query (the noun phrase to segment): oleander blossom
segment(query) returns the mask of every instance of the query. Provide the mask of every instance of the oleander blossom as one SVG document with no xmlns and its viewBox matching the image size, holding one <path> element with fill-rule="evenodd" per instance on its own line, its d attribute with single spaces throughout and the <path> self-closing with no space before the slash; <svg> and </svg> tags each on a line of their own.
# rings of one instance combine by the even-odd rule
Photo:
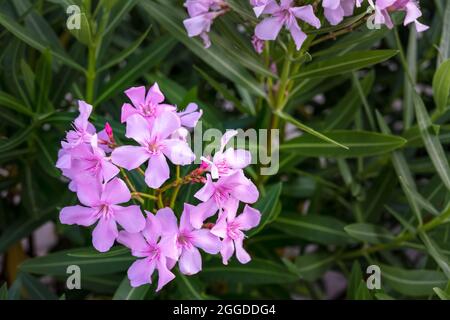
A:
<svg viewBox="0 0 450 320">
<path fill-rule="evenodd" d="M 281 0 L 279 5 L 275 0 L 268 0 L 260 14 L 269 15 L 255 27 L 255 35 L 262 40 L 275 40 L 283 26 L 290 31 L 296 45 L 297 50 L 301 50 L 300 49 L 307 36 L 301 29 L 297 21 L 299 19 L 309 24 L 317 29 L 321 26 L 320 20 L 315 16 L 312 5 L 307 5 L 298 7 L 294 7 L 294 3 L 293 0 Z"/>
<path fill-rule="evenodd" d="M 375 3 L 373 4 L 375 11 L 375 24 L 383 24 L 392 29 L 394 25 L 388 12 L 397 11 L 405 11 L 406 15 L 403 24 L 405 26 L 414 23 L 416 28 L 417 32 L 421 32 L 425 31 L 429 29 L 429 27 L 419 22 L 418 19 L 423 15 L 416 0 L 375 0 Z"/>
<path fill-rule="evenodd" d="M 228 207 L 236 205 L 239 201 L 250 204 L 255 203 L 259 196 L 258 190 L 251 180 L 246 177 L 245 176 L 242 170 L 237 170 L 236 172 L 230 175 L 221 177 L 217 181 L 213 181 L 210 174 L 207 174 L 207 179 L 204 185 L 194 196 L 202 202 L 196 206 L 195 214 L 191 215 L 191 223 L 196 228 L 200 228 L 205 220 L 210 217 L 219 212 L 218 220 L 222 217 L 223 211 L 227 209 Z"/>
<path fill-rule="evenodd" d="M 228 10 L 228 6 L 225 1 L 221 0 L 187 0 L 184 5 L 188 12 L 190 18 L 184 20 L 183 23 L 188 33 L 189 38 L 199 36 L 203 41 L 205 49 L 211 46 L 211 42 L 208 35 L 214 20 L 219 16 L 224 14 Z"/>
<path fill-rule="evenodd" d="M 126 203 L 131 200 L 131 194 L 124 182 L 120 178 L 115 178 L 104 185 L 100 184 L 86 184 L 79 188 L 77 192 L 78 199 L 84 206 L 77 205 L 63 208 L 60 213 L 60 219 L 61 223 L 70 225 L 74 224 L 82 226 L 90 226 L 98 222 L 92 234 L 92 239 L 93 245 L 99 252 L 106 252 L 112 247 L 118 235 L 117 223 L 127 231 L 131 233 L 141 232 L 145 225 L 145 220 L 138 205 L 131 205 L 127 207 L 119 206 L 119 204 Z"/>
<path fill-rule="evenodd" d="M 350 16 L 353 14 L 355 5 L 360 8 L 362 0 L 323 0 L 322 5 L 324 9 L 324 14 L 326 18 L 331 25 L 336 25 L 343 21 L 344 17 Z"/>
<path fill-rule="evenodd" d="M 211 161 L 205 157 L 201 157 L 202 161 L 208 164 L 208 169 L 211 173 L 211 177 L 214 179 L 217 179 L 222 176 L 227 176 L 232 174 L 239 170 L 243 169 L 248 166 L 251 162 L 251 154 L 248 150 L 238 149 L 236 150 L 230 147 L 226 151 L 225 148 L 226 146 L 232 138 L 238 134 L 238 131 L 234 130 L 229 130 L 221 137 L 221 142 L 220 149 L 215 154 Z"/>
<path fill-rule="evenodd" d="M 251 257 L 243 247 L 243 243 L 245 236 L 243 232 L 251 229 L 255 227 L 259 224 L 261 216 L 259 211 L 247 205 L 246 204 L 241 215 L 236 216 L 238 205 L 227 206 L 224 214 L 224 218 L 219 220 L 211 230 L 211 233 L 223 239 L 221 252 L 223 264 L 227 265 L 229 260 L 236 250 L 236 256 L 239 262 L 243 264 L 248 263 L 251 259 Z"/>
<path fill-rule="evenodd" d="M 178 265 L 181 273 L 188 275 L 192 275 L 198 273 L 202 268 L 202 260 L 199 248 L 210 254 L 217 254 L 221 249 L 221 242 L 218 237 L 211 233 L 210 229 L 195 229 L 190 222 L 191 212 L 196 209 L 194 205 L 184 204 L 184 209 L 181 215 L 179 226 L 174 212 L 169 208 L 160 209 L 156 215 L 162 227 L 162 237 L 161 244 L 166 250 L 171 258 L 178 261 Z"/>
<path fill-rule="evenodd" d="M 137 287 L 148 283 L 152 284 L 152 275 L 156 269 L 158 272 L 158 285 L 156 291 L 158 291 L 169 282 L 175 278 L 175 275 L 170 271 L 177 262 L 169 257 L 175 249 L 175 243 L 170 247 L 167 242 L 163 247 L 160 241 L 163 231 L 161 224 L 158 218 L 149 212 L 146 212 L 147 216 L 145 222 L 145 226 L 142 231 L 138 233 L 134 233 L 126 231 L 120 231 L 118 238 L 118 242 L 130 249 L 133 256 L 141 259 L 136 260 L 129 268 L 127 273 L 132 287 Z"/>
<path fill-rule="evenodd" d="M 145 173 L 145 181 L 150 188 L 159 188 L 170 176 L 169 167 L 167 163 L 166 157 L 170 159 L 172 163 L 179 165 L 186 165 L 194 162 L 195 156 L 187 143 L 179 139 L 171 139 L 169 136 L 181 127 L 180 119 L 173 112 L 166 111 L 159 115 L 155 120 L 152 126 L 143 118 L 138 115 L 131 116 L 127 121 L 126 137 L 133 139 L 141 145 L 139 146 L 122 146 L 117 148 L 112 152 L 111 157 L 113 163 L 128 170 L 132 170 L 137 168 L 147 161 L 149 162 Z"/>
</svg>

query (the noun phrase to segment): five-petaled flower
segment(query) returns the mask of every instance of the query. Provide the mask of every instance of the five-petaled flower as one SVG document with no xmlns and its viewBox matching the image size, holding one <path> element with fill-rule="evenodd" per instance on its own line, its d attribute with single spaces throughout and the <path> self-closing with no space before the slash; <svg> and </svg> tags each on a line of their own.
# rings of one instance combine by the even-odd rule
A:
<svg viewBox="0 0 450 320">
<path fill-rule="evenodd" d="M 404 21 L 405 26 L 410 24 L 414 22 L 417 32 L 421 32 L 426 31 L 429 27 L 419 22 L 418 19 L 423 15 L 416 0 L 374 0 L 376 1 L 374 5 L 375 9 L 375 24 L 384 24 L 389 28 L 393 28 L 393 23 L 389 14 L 389 12 L 394 11 L 406 11 L 406 15 Z"/>
<path fill-rule="evenodd" d="M 118 235 L 117 222 L 127 231 L 131 233 L 135 233 L 141 231 L 145 225 L 145 220 L 139 206 L 135 205 L 131 205 L 127 207 L 119 206 L 119 204 L 130 202 L 131 196 L 130 192 L 124 182 L 120 178 L 115 178 L 105 184 L 86 184 L 78 188 L 77 195 L 79 200 L 84 206 L 77 205 L 63 208 L 60 213 L 60 219 L 61 223 L 72 225 L 90 226 L 98 221 L 92 235 L 93 244 L 96 249 L 101 252 L 106 252 L 112 247 Z"/>
</svg>

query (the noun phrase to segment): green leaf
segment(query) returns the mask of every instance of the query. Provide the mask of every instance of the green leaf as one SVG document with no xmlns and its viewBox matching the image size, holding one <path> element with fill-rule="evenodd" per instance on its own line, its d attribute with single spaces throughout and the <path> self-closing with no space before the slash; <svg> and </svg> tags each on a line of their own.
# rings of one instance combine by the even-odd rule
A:
<svg viewBox="0 0 450 320">
<path fill-rule="evenodd" d="M 18 38 L 37 50 L 43 53 L 48 46 L 49 48 L 48 44 L 45 44 L 34 38 L 26 29 L 6 15 L 0 12 L 0 24 L 4 26 L 4 27 Z M 52 49 L 51 52 L 54 57 L 58 59 L 63 63 L 69 66 L 82 72 L 84 72 L 85 69 L 80 65 L 74 61 L 63 51 L 58 51 Z"/>
<path fill-rule="evenodd" d="M 275 228 L 294 237 L 296 237 L 318 243 L 327 245 L 331 244 L 340 245 L 351 243 L 352 241 L 344 231 L 345 223 L 336 219 L 336 218 L 326 216 L 312 215 L 303 216 L 290 214 L 291 215 L 280 215 L 273 224 Z"/>
<path fill-rule="evenodd" d="M 183 274 L 177 270 L 176 273 L 176 280 L 175 278 L 178 290 L 182 293 L 183 298 L 191 300 L 205 300 L 205 295 L 201 287 L 201 283 L 197 276 L 187 276 Z"/>
<path fill-rule="evenodd" d="M 323 127 L 325 131 L 328 131 L 336 129 L 346 129 L 350 123 L 354 122 L 355 115 L 359 109 L 362 103 L 361 99 L 358 95 L 358 90 L 354 85 L 350 91 L 341 99 L 337 105 L 332 108 L 330 114 L 326 116 Z M 373 72 L 371 72 L 361 81 L 361 85 L 364 95 L 368 95 L 373 85 L 375 77 Z"/>
<path fill-rule="evenodd" d="M 136 49 L 141 45 L 143 41 L 147 36 L 151 28 L 150 26 L 141 36 L 132 43 L 126 47 L 126 49 L 121 51 L 115 56 L 111 58 L 108 57 L 108 58 L 107 62 L 98 68 L 98 72 L 101 72 L 113 66 L 122 62 L 130 55 L 135 52 Z"/>
<path fill-rule="evenodd" d="M 151 45 L 146 48 L 129 62 L 127 66 L 116 74 L 114 76 L 106 85 L 102 90 L 95 104 L 97 105 L 126 88 L 126 87 L 130 85 L 141 76 L 148 71 L 154 66 L 160 63 L 172 50 L 175 44 L 174 39 L 169 37 L 162 37 L 157 40 Z"/>
<path fill-rule="evenodd" d="M 115 293 L 113 297 L 113 300 L 144 300 L 151 286 L 148 284 L 143 285 L 138 287 L 131 287 L 130 282 L 130 281 L 126 275 Z"/>
<path fill-rule="evenodd" d="M 281 118 L 288 122 L 289 122 L 297 127 L 302 130 L 319 139 L 324 141 L 330 143 L 330 144 L 343 149 L 348 149 L 348 147 L 317 131 L 301 123 L 297 120 L 288 114 L 281 111 L 282 110 L 279 110 L 275 111 L 276 116 L 277 115 Z"/>
<path fill-rule="evenodd" d="M 448 107 L 449 103 L 450 87 L 450 59 L 442 63 L 435 73 L 433 80 L 433 87 L 434 99 L 438 110 L 441 114 L 445 112 Z"/>
<path fill-rule="evenodd" d="M 279 202 L 279 198 L 281 194 L 282 188 L 282 183 L 276 183 L 278 184 L 267 186 L 265 195 L 260 198 L 253 206 L 256 209 L 260 211 L 261 215 L 261 220 L 257 228 L 253 229 L 247 233 L 247 237 L 251 237 L 263 230 L 267 224 L 271 223 L 276 217 L 277 213 L 280 213 L 277 209 L 277 205 Z"/>
<path fill-rule="evenodd" d="M 282 265 L 269 260 L 264 260 L 257 258 L 253 258 L 248 264 L 242 264 L 235 260 L 227 265 L 223 265 L 222 262 L 216 259 L 213 262 L 205 264 L 200 276 L 206 280 L 215 281 L 219 280 L 233 283 L 236 282 L 248 284 L 257 284 L 261 285 L 266 284 L 272 284 L 291 283 L 297 280 L 297 276 Z"/>
<path fill-rule="evenodd" d="M 10 109 L 28 116 L 33 116 L 33 112 L 29 109 L 20 101 L 14 97 L 4 92 L 0 92 L 0 106 L 2 106 Z"/>
<path fill-rule="evenodd" d="M 298 256 L 295 261 L 296 269 L 297 273 L 303 278 L 308 281 L 314 281 L 318 279 L 333 265 L 336 256 L 325 253 L 312 253 L 314 254 L 309 254 Z"/>
<path fill-rule="evenodd" d="M 442 33 L 441 38 L 438 55 L 438 61 L 437 65 L 438 67 L 446 60 L 450 58 L 450 4 L 448 1 L 447 4 L 445 8 L 444 16 L 442 18 Z"/>
<path fill-rule="evenodd" d="M 86 249 L 75 249 L 57 252 L 48 255 L 27 260 L 20 265 L 20 270 L 30 273 L 46 275 L 67 275 L 66 271 L 68 266 L 72 265 L 76 265 L 80 267 L 83 275 L 96 275 L 109 274 L 121 271 L 125 271 L 136 258 L 132 257 L 129 253 L 123 253 L 114 255 L 110 255 L 119 250 L 123 252 L 123 248 L 112 248 L 109 252 L 104 254 L 100 253 L 95 253 L 93 249 L 89 250 L 93 252 L 91 256 L 83 257 L 78 257 L 75 255 L 86 251 Z"/>
<path fill-rule="evenodd" d="M 444 287 L 447 283 L 447 278 L 440 272 L 432 270 L 409 270 L 385 265 L 381 265 L 382 282 L 383 280 L 394 290 L 407 296 L 418 297 L 424 297 L 433 294 L 433 287 Z"/>
<path fill-rule="evenodd" d="M 450 300 L 450 294 L 445 292 L 440 288 L 436 287 L 434 288 L 433 289 L 433 290 L 436 294 L 441 300 Z"/>
<path fill-rule="evenodd" d="M 80 28 L 76 28 L 70 29 L 69 30 L 74 36 L 77 40 L 87 46 L 90 46 L 93 42 L 93 38 L 92 29 L 88 18 L 84 12 L 80 12 L 80 13 L 75 14 L 79 16 L 75 17 L 80 19 Z"/>
<path fill-rule="evenodd" d="M 346 297 L 348 299 L 356 299 L 358 289 L 360 284 L 362 280 L 362 272 L 359 264 L 358 261 L 354 261 L 352 267 L 351 273 L 348 282 Z"/>
<path fill-rule="evenodd" d="M 37 65 L 36 76 L 37 74 L 36 81 L 37 94 L 36 105 L 36 113 L 40 114 L 41 113 L 51 111 L 49 100 L 49 92 L 51 87 L 52 75 L 51 63 L 52 59 L 51 54 L 49 50 L 45 50 L 38 61 Z"/>
<path fill-rule="evenodd" d="M 279 147 L 281 151 L 293 152 L 297 154 L 312 157 L 339 157 L 348 158 L 373 156 L 388 153 L 403 146 L 407 141 L 400 137 L 372 132 L 360 131 L 355 131 L 337 130 L 335 131 L 325 132 L 326 136 L 342 145 L 345 145 L 348 149 L 343 149 L 334 143 L 327 142 L 315 137 L 305 135 L 288 141 Z"/>
<path fill-rule="evenodd" d="M 337 75 L 341 75 L 345 73 L 354 71 L 374 65 L 387 60 L 396 55 L 399 52 L 396 50 L 374 50 L 370 51 L 353 52 L 340 56 L 326 59 L 318 62 L 314 62 L 308 65 L 299 72 L 294 78 L 318 78 L 329 77 Z"/>
<path fill-rule="evenodd" d="M 6 152 L 17 147 L 18 146 L 28 139 L 30 135 L 33 131 L 35 127 L 31 125 L 26 128 L 26 129 L 22 130 L 13 136 L 9 138 L 5 141 L 0 139 L 0 153 Z"/>
<path fill-rule="evenodd" d="M 261 86 L 247 71 L 236 64 L 234 60 L 224 54 L 223 50 L 214 45 L 206 50 L 200 40 L 189 38 L 186 31 L 183 27 L 182 20 L 186 14 L 168 4 L 163 5 L 144 1 L 139 4 L 150 16 L 156 20 L 179 41 L 183 43 L 186 47 L 203 60 L 218 72 L 230 80 L 249 89 L 253 93 L 263 97 L 267 96 Z"/>
<path fill-rule="evenodd" d="M 0 300 L 7 300 L 8 298 L 8 291 L 6 281 L 0 288 Z"/>
<path fill-rule="evenodd" d="M 49 291 L 49 289 L 45 286 L 38 280 L 34 277 L 25 273 L 20 274 L 20 275 L 22 282 L 23 285 L 30 298 L 34 300 L 58 300 L 58 297 L 56 295 Z"/>
<path fill-rule="evenodd" d="M 450 170 L 448 162 L 443 148 L 439 140 L 439 136 L 431 132 L 432 123 L 425 106 L 421 98 L 416 93 L 414 96 L 414 101 L 416 116 L 424 144 L 430 158 L 438 174 L 449 191 L 450 189 Z"/>
<path fill-rule="evenodd" d="M 393 241 L 395 238 L 391 233 L 382 227 L 375 225 L 364 223 L 357 223 L 353 224 L 350 224 L 343 229 L 350 235 L 356 239 L 372 244 L 387 243 Z"/>
<path fill-rule="evenodd" d="M 439 247 L 426 233 L 427 232 L 419 232 L 419 235 L 423 242 L 428 252 L 433 258 L 447 277 L 449 280 L 450 278 L 450 269 L 449 262 L 446 256 L 445 256 L 441 253 L 441 249 Z"/>
</svg>

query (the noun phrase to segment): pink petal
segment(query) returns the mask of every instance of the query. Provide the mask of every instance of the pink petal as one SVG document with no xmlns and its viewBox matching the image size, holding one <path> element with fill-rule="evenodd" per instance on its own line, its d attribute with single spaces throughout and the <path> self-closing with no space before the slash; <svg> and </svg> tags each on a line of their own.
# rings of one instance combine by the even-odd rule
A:
<svg viewBox="0 0 450 320">
<path fill-rule="evenodd" d="M 138 87 L 133 87 L 126 90 L 125 93 L 129 98 L 132 102 L 135 107 L 137 107 L 141 104 L 145 104 L 145 98 L 146 90 L 145 86 L 140 86 Z"/>
<path fill-rule="evenodd" d="M 171 259 L 172 260 L 178 260 L 179 256 L 181 252 L 178 247 L 177 244 L 178 233 L 173 233 L 168 235 L 162 236 L 160 242 L 157 244 L 160 249 L 161 254 Z"/>
<path fill-rule="evenodd" d="M 200 15 L 187 19 L 184 20 L 183 23 L 187 32 L 189 37 L 193 37 L 198 36 L 202 33 L 204 32 L 208 32 L 210 28 L 212 23 L 212 19 L 211 19 L 209 14 L 205 12 L 205 14 Z"/>
<path fill-rule="evenodd" d="M 149 244 L 155 245 L 158 239 L 162 233 L 162 228 L 158 219 L 151 213 L 146 211 L 147 217 L 146 221 L 146 225 L 142 232 L 143 235 Z"/>
<path fill-rule="evenodd" d="M 94 246 L 98 251 L 102 252 L 106 252 L 113 246 L 114 242 L 118 235 L 118 232 L 115 220 L 110 218 L 108 219 L 104 218 L 100 218 L 99 221 L 92 234 L 92 241 Z"/>
<path fill-rule="evenodd" d="M 211 231 L 206 229 L 199 229 L 201 230 L 196 230 L 191 233 L 192 238 L 192 242 L 194 246 L 200 248 L 206 252 L 210 254 L 216 254 L 220 251 L 221 247 L 221 242 L 218 237 L 211 233 Z"/>
<path fill-rule="evenodd" d="M 259 224 L 261 217 L 261 215 L 259 211 L 247 205 L 245 205 L 243 212 L 243 213 L 238 216 L 235 220 L 235 222 L 239 223 L 239 229 L 243 230 L 247 230 L 251 229 L 255 227 Z"/>
<path fill-rule="evenodd" d="M 103 181 L 106 182 L 107 182 L 116 176 L 120 171 L 117 167 L 110 162 L 105 160 L 103 162 L 102 160 L 102 165 Z"/>
<path fill-rule="evenodd" d="M 275 40 L 279 33 L 282 27 L 284 22 L 282 18 L 278 17 L 268 17 L 270 18 L 266 18 L 257 25 L 255 29 L 255 34 L 259 39 L 264 40 Z"/>
<path fill-rule="evenodd" d="M 129 117 L 139 114 L 139 111 L 130 104 L 128 103 L 124 103 L 126 104 L 123 104 L 121 112 L 121 123 L 122 123 L 126 122 Z"/>
<path fill-rule="evenodd" d="M 127 272 L 130 283 L 132 287 L 138 287 L 145 284 L 152 282 L 151 277 L 154 271 L 156 265 L 154 261 L 147 258 L 148 259 L 143 259 L 137 260 L 131 265 Z"/>
<path fill-rule="evenodd" d="M 75 224 L 83 226 L 91 226 L 97 219 L 95 216 L 95 211 L 94 209 L 81 206 L 77 205 L 78 206 L 73 206 L 65 207 L 61 210 L 59 218 L 61 223 L 71 225 Z"/>
<path fill-rule="evenodd" d="M 236 252 L 236 256 L 239 262 L 243 264 L 244 264 L 248 263 L 251 259 L 250 255 L 247 252 L 243 247 L 243 238 L 238 238 L 240 239 L 235 239 L 234 241 Z"/>
<path fill-rule="evenodd" d="M 146 222 L 145 218 L 142 214 L 140 207 L 136 205 L 132 205 L 127 207 L 115 206 L 113 208 L 115 220 L 128 232 L 133 233 L 137 233 L 143 230 L 145 226 Z"/>
<path fill-rule="evenodd" d="M 161 290 L 166 284 L 175 278 L 175 276 L 172 272 L 171 273 L 167 267 L 165 259 L 161 259 L 157 262 L 158 276 L 159 276 L 158 281 L 158 286 L 156 290 L 157 291 Z"/>
<path fill-rule="evenodd" d="M 315 16 L 313 7 L 310 5 L 305 5 L 307 6 L 296 7 L 292 8 L 291 11 L 296 17 L 304 21 L 313 26 L 317 29 L 321 27 L 321 24 L 319 19 Z"/>
<path fill-rule="evenodd" d="M 188 144 L 184 141 L 177 139 L 168 139 L 163 141 L 164 148 L 163 149 L 163 153 L 170 159 L 172 163 L 179 165 L 184 165 L 191 164 L 195 160 L 195 156 Z"/>
<path fill-rule="evenodd" d="M 100 201 L 101 185 L 97 183 L 90 183 L 88 184 L 77 184 L 77 196 L 79 200 L 82 204 L 90 207 L 94 207 L 98 205 Z"/>
<path fill-rule="evenodd" d="M 154 155 L 149 158 L 149 164 L 145 172 L 145 181 L 147 185 L 151 188 L 155 189 L 160 187 L 165 181 L 169 179 L 170 175 L 170 171 L 166 159 L 162 153 Z"/>
<path fill-rule="evenodd" d="M 227 237 L 228 224 L 226 219 L 219 219 L 216 223 L 214 227 L 212 228 L 210 232 L 214 235 L 223 239 L 226 239 Z"/>
<path fill-rule="evenodd" d="M 228 264 L 228 260 L 230 259 L 234 252 L 234 247 L 233 240 L 230 238 L 226 238 L 226 239 L 222 241 L 222 247 L 221 251 L 222 259 L 223 264 L 226 265 Z"/>
<path fill-rule="evenodd" d="M 126 137 L 131 138 L 138 142 L 138 143 L 145 146 L 147 142 L 151 140 L 151 130 L 150 126 L 148 122 L 145 118 L 140 115 L 133 115 L 127 119 L 126 132 Z"/>
<path fill-rule="evenodd" d="M 225 151 L 224 156 L 226 162 L 231 168 L 236 169 L 242 169 L 248 166 L 251 162 L 252 157 L 250 152 L 246 150 L 240 149 L 235 150 L 230 148 Z"/>
<path fill-rule="evenodd" d="M 168 208 L 163 208 L 157 211 L 156 216 L 156 217 L 159 221 L 162 229 L 162 234 L 165 235 L 170 235 L 177 234 L 178 232 L 178 222 L 176 217 L 172 209 L 167 207 Z"/>
<path fill-rule="evenodd" d="M 289 27 L 288 28 L 290 31 L 296 45 L 296 49 L 299 50 L 302 46 L 303 43 L 307 37 L 305 33 L 301 30 L 296 21 L 293 21 Z"/>
<path fill-rule="evenodd" d="M 204 220 L 212 216 L 217 212 L 218 208 L 218 207 L 214 199 L 211 199 L 206 202 L 200 203 L 192 213 L 191 211 L 191 216 L 190 221 L 193 227 L 197 229 L 199 229 L 202 227 Z"/>
<path fill-rule="evenodd" d="M 192 275 L 198 273 L 202 268 L 202 261 L 200 253 L 195 247 L 192 248 L 183 250 L 178 263 L 180 270 L 181 273 L 188 275 Z"/>
<path fill-rule="evenodd" d="M 131 233 L 124 231 L 120 231 L 118 236 L 117 238 L 117 242 L 127 247 L 132 250 L 132 254 L 137 257 L 145 257 L 149 254 L 145 251 L 148 249 L 148 245 L 145 239 L 141 233 Z"/>
<path fill-rule="evenodd" d="M 165 98 L 160 89 L 157 83 L 155 82 L 154 84 L 149 90 L 146 97 L 146 103 L 148 104 L 152 104 L 156 105 L 163 102 Z"/>
<path fill-rule="evenodd" d="M 130 192 L 124 181 L 118 178 L 115 178 L 106 184 L 101 198 L 104 203 L 109 204 L 116 204 L 125 203 L 131 200 L 131 196 Z"/>
<path fill-rule="evenodd" d="M 193 213 L 196 208 L 195 206 L 187 203 L 184 203 L 183 211 L 180 218 L 179 229 L 182 230 L 187 230 L 189 231 L 193 229 L 190 219 L 192 211 Z"/>
<path fill-rule="evenodd" d="M 216 191 L 210 175 L 207 175 L 207 180 L 204 186 L 199 190 L 195 193 L 194 197 L 204 202 L 210 199 Z"/>
<path fill-rule="evenodd" d="M 111 159 L 113 163 L 119 166 L 128 170 L 132 170 L 137 168 L 143 164 L 143 163 L 149 159 L 150 155 L 144 147 L 134 146 L 122 146 L 114 149 L 111 155 Z"/>
<path fill-rule="evenodd" d="M 154 124 L 151 131 L 151 138 L 158 140 L 163 140 L 168 137 L 181 126 L 180 120 L 176 113 L 168 111 L 165 111 L 159 115 L 155 120 Z"/>
<path fill-rule="evenodd" d="M 418 21 L 415 21 L 415 23 L 416 31 L 420 33 L 421 32 L 423 32 L 429 29 L 429 26 L 423 24 Z"/>
</svg>

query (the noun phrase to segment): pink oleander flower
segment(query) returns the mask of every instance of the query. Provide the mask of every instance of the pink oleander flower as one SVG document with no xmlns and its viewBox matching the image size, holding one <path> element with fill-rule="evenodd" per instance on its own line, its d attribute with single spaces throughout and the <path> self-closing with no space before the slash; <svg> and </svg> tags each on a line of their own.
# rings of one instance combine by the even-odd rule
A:
<svg viewBox="0 0 450 320">
<path fill-rule="evenodd" d="M 393 23 L 390 17 L 389 12 L 394 11 L 406 11 L 406 16 L 404 20 L 404 26 L 408 25 L 414 22 L 417 32 L 421 32 L 425 31 L 430 28 L 417 20 L 423 15 L 416 0 L 374 0 L 376 1 L 374 6 L 375 10 L 375 24 L 384 24 L 389 28 L 393 28 Z"/>
<path fill-rule="evenodd" d="M 244 208 L 243 213 L 236 217 L 236 213 L 239 205 L 228 206 L 224 214 L 226 217 L 222 219 L 219 219 L 215 226 L 211 229 L 211 233 L 223 239 L 221 252 L 223 263 L 226 265 L 236 249 L 236 256 L 239 262 L 243 264 L 248 263 L 251 259 L 251 257 L 243 247 L 243 241 L 245 236 L 243 232 L 251 229 L 255 227 L 259 224 L 261 216 L 259 211 L 247 205 Z"/>
<path fill-rule="evenodd" d="M 353 13 L 355 5 L 360 8 L 362 0 L 323 0 L 322 7 L 323 5 L 325 17 L 331 25 L 336 25 L 343 21 L 344 17 L 351 16 Z"/>
<path fill-rule="evenodd" d="M 252 38 L 252 44 L 254 48 L 255 51 L 259 54 L 261 54 L 263 52 L 265 41 L 264 41 L 260 39 L 255 35 Z"/>
<path fill-rule="evenodd" d="M 258 190 L 251 180 L 245 177 L 241 169 L 230 175 L 222 177 L 214 183 L 208 173 L 205 184 L 194 196 L 201 201 L 202 201 L 191 214 L 191 223 L 194 228 L 201 228 L 205 220 L 219 211 L 219 219 L 221 218 L 223 210 L 226 210 L 228 207 L 236 205 L 237 202 L 252 203 L 256 202 L 259 196 Z"/>
<path fill-rule="evenodd" d="M 78 188 L 78 185 L 83 184 L 99 184 L 107 182 L 117 175 L 120 171 L 116 166 L 111 163 L 110 159 L 106 156 L 105 151 L 101 149 L 98 145 L 97 135 L 93 135 L 91 139 L 91 144 L 82 144 L 75 148 L 70 149 L 70 151 L 64 151 L 60 154 L 61 156 L 58 160 L 56 166 L 63 171 L 63 175 L 72 180 L 71 187 L 75 192 Z M 69 152 L 70 156 L 68 159 L 64 152 Z"/>
<path fill-rule="evenodd" d="M 120 178 L 115 178 L 104 185 L 98 184 L 84 184 L 78 188 L 77 193 L 78 199 L 84 206 L 77 205 L 63 208 L 60 213 L 60 219 L 61 223 L 70 225 L 74 224 L 84 226 L 90 226 L 98 221 L 92 235 L 93 246 L 100 252 L 106 252 L 111 248 L 118 236 L 117 223 L 130 233 L 140 232 L 145 227 L 145 220 L 139 206 L 135 205 L 124 207 L 117 205 L 129 202 L 131 198 L 130 192 L 124 182 Z"/>
<path fill-rule="evenodd" d="M 215 18 L 225 13 L 227 9 L 227 4 L 222 0 L 187 0 L 184 5 L 187 9 L 190 18 L 184 20 L 183 23 L 188 33 L 188 36 L 191 37 L 200 36 L 203 41 L 205 49 L 206 48 L 210 47 L 211 43 L 208 34 L 210 32 L 211 26 Z"/>
<path fill-rule="evenodd" d="M 251 162 L 251 154 L 248 150 L 228 148 L 225 152 L 224 150 L 226 146 L 231 139 L 239 133 L 235 130 L 229 130 L 221 137 L 221 143 L 219 151 L 215 153 L 214 157 L 210 161 L 208 158 L 202 157 L 201 158 L 202 161 L 209 164 L 209 169 L 211 173 L 211 177 L 214 179 L 218 179 L 219 177 L 224 176 L 230 175 L 248 166 Z"/>
<path fill-rule="evenodd" d="M 182 111 L 181 111 L 176 114 L 180 117 L 181 124 L 183 127 L 192 128 L 194 129 L 203 113 L 203 111 L 199 109 L 198 105 L 195 103 L 189 103 L 186 108 Z"/>
<path fill-rule="evenodd" d="M 199 248 L 210 254 L 217 254 L 221 248 L 221 242 L 218 237 L 212 234 L 209 229 L 196 229 L 192 226 L 190 220 L 191 212 L 196 207 L 185 203 L 183 212 L 180 218 L 180 224 L 178 228 L 177 219 L 171 208 L 160 209 L 156 215 L 160 222 L 162 227 L 162 236 L 161 245 L 170 253 L 169 257 L 178 261 L 178 265 L 181 273 L 188 275 L 192 275 L 198 273 L 202 268 L 202 260 L 201 255 L 198 249 Z"/>
<path fill-rule="evenodd" d="M 195 158 L 195 156 L 186 142 L 179 139 L 171 139 L 170 137 L 181 125 L 179 117 L 174 113 L 169 111 L 165 111 L 155 118 L 152 126 L 151 124 L 139 115 L 130 116 L 127 120 L 126 137 L 134 139 L 141 146 L 122 146 L 117 148 L 112 152 L 111 157 L 113 163 L 128 170 L 133 170 L 148 160 L 148 166 L 145 172 L 145 181 L 150 188 L 158 188 L 170 177 L 170 172 L 166 157 L 170 159 L 172 163 L 179 165 L 186 165 L 192 163 Z"/>
<path fill-rule="evenodd" d="M 132 255 L 141 259 L 136 260 L 130 267 L 127 273 L 132 287 L 137 287 L 148 283 L 152 284 L 152 275 L 156 268 L 159 276 L 157 290 L 158 291 L 169 282 L 175 278 L 175 275 L 170 271 L 177 262 L 169 257 L 175 249 L 175 243 L 170 247 L 167 242 L 164 247 L 161 244 L 160 239 L 163 230 L 159 219 L 150 212 L 146 212 L 147 216 L 144 229 L 139 233 L 133 233 L 126 231 L 120 231 L 118 238 L 118 242 L 131 249 Z"/>
<path fill-rule="evenodd" d="M 171 105 L 162 103 L 165 99 L 164 95 L 161 92 L 157 83 L 155 83 L 148 91 L 147 95 L 145 86 L 133 87 L 125 91 L 125 93 L 129 98 L 133 104 L 125 103 L 122 107 L 121 122 L 123 123 L 127 121 L 129 117 L 133 115 L 138 114 L 145 118 L 151 122 L 158 116 L 162 113 L 168 111 L 175 112 L 176 109 L 177 108 Z"/>
<path fill-rule="evenodd" d="M 299 7 L 293 7 L 293 0 L 281 0 L 280 5 L 279 5 L 273 0 L 265 8 L 263 12 L 265 14 L 269 14 L 270 16 L 266 18 L 255 27 L 255 35 L 262 40 L 275 40 L 283 26 L 290 31 L 296 45 L 297 50 L 300 49 L 307 36 L 301 29 L 298 24 L 296 18 L 300 19 L 313 26 L 316 28 L 321 28 L 320 20 L 315 16 L 312 5 L 307 5 Z"/>
<path fill-rule="evenodd" d="M 95 127 L 91 124 L 88 120 L 92 111 L 92 106 L 83 101 L 78 101 L 80 115 L 73 121 L 73 129 L 66 133 L 66 141 L 62 143 L 63 148 L 67 149 L 75 147 L 83 143 L 90 143 L 92 135 L 96 133 Z"/>
</svg>

